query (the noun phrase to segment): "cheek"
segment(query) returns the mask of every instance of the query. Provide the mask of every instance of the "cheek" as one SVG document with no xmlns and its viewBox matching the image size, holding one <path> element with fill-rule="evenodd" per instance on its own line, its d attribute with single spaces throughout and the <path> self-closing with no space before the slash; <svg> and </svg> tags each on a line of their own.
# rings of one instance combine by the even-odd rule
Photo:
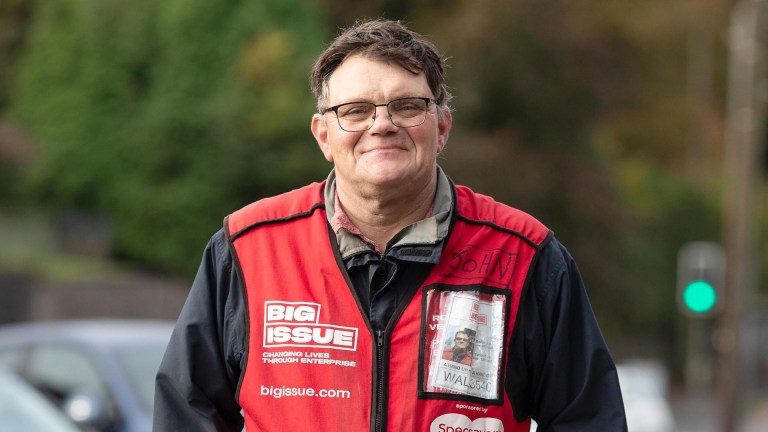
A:
<svg viewBox="0 0 768 432">
<path fill-rule="evenodd" d="M 434 129 L 430 130 L 428 134 L 426 134 L 424 138 L 427 142 L 431 143 L 431 148 L 435 154 L 440 152 L 444 146 L 445 142 L 444 141 L 444 136 L 440 134 L 438 129 L 435 127 Z"/>
<path fill-rule="evenodd" d="M 355 158 L 355 149 L 360 137 L 353 134 L 346 133 L 335 137 L 330 146 L 330 153 L 331 161 L 340 162 L 344 160 L 349 160 Z"/>
<path fill-rule="evenodd" d="M 419 153 L 426 156 L 427 155 L 433 156 L 440 152 L 441 148 L 443 147 L 440 136 L 435 131 L 429 130 L 420 131 L 414 130 L 409 135 L 411 140 Z"/>
</svg>

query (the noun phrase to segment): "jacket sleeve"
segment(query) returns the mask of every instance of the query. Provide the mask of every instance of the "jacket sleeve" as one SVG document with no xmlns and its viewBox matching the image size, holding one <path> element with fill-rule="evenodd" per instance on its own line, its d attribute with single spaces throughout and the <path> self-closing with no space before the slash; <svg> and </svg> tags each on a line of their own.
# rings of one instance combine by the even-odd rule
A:
<svg viewBox="0 0 768 432">
<path fill-rule="evenodd" d="M 591 308 L 581 276 L 575 263 L 565 248 L 554 237 L 543 248 L 535 265 L 529 286 L 521 301 L 518 325 L 510 348 L 511 352 L 508 373 L 507 390 L 518 419 L 532 417 L 538 424 L 538 432 L 602 431 L 607 432 L 627 432 L 626 418 L 616 369 Z"/>
<path fill-rule="evenodd" d="M 241 431 L 244 423 L 236 397 L 245 346 L 245 321 L 243 300 L 238 276 L 233 269 L 231 256 L 222 230 L 212 237 L 205 250 L 202 262 L 177 322 L 156 378 L 153 428 L 154 432 L 177 431 Z"/>
</svg>

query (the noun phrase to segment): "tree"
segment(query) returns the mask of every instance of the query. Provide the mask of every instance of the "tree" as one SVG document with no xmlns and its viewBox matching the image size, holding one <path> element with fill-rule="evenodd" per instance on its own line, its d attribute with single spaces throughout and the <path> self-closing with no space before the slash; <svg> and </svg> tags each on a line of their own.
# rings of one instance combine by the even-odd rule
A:
<svg viewBox="0 0 768 432">
<path fill-rule="evenodd" d="M 311 63 L 326 38 L 315 8 L 301 0 L 252 0 L 213 2 L 202 0 L 183 0 L 122 2 L 91 0 L 53 0 L 36 3 L 29 35 L 11 87 L 10 114 L 36 137 L 43 158 L 30 171 L 26 182 L 39 201 L 53 209 L 73 209 L 107 214 L 114 224 L 115 254 L 169 271 L 188 272 L 195 268 L 205 239 L 221 226 L 222 216 L 258 197 L 283 190 L 326 174 L 307 126 L 313 105 L 306 78 Z"/>
</svg>

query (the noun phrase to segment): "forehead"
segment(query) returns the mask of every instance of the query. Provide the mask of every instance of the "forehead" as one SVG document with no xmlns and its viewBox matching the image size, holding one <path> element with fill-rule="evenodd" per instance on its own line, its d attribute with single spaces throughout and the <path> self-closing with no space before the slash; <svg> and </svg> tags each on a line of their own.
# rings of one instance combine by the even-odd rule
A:
<svg viewBox="0 0 768 432">
<path fill-rule="evenodd" d="M 359 55 L 353 55 L 340 64 L 328 79 L 328 96 L 331 104 L 355 100 L 371 101 L 381 103 L 395 98 L 408 96 L 433 97 L 424 73 L 415 74 L 393 63 L 373 59 Z"/>
</svg>

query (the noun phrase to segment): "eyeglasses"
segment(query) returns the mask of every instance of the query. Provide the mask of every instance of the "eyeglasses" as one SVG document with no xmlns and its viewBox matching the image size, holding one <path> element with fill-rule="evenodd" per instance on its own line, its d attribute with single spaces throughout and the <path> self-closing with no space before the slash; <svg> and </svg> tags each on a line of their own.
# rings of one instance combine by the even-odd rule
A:
<svg viewBox="0 0 768 432">
<path fill-rule="evenodd" d="M 333 111 L 336 115 L 340 128 L 349 132 L 360 132 L 370 129 L 374 124 L 376 117 L 377 107 L 386 106 L 389 118 L 395 126 L 406 128 L 418 126 L 425 122 L 427 110 L 430 103 L 436 103 L 431 98 L 411 97 L 393 100 L 385 104 L 376 104 L 368 102 L 353 102 L 337 105 L 326 109 L 321 112 L 323 114 Z"/>
</svg>

